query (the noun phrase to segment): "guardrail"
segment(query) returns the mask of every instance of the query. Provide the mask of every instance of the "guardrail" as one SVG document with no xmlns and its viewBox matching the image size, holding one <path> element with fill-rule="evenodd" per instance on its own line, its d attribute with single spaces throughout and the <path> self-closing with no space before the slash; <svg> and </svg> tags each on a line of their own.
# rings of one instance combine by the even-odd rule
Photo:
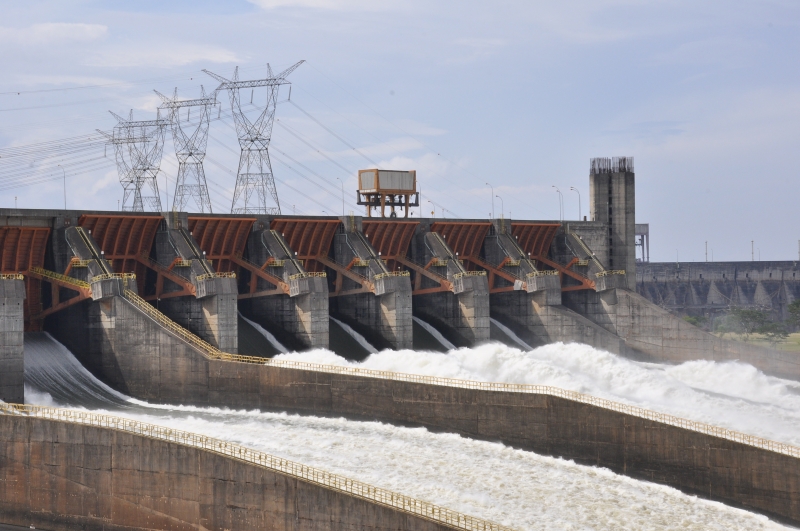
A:
<svg viewBox="0 0 800 531">
<path fill-rule="evenodd" d="M 20 274 L 0 274 L 0 280 L 24 280 L 24 275 Z"/>
<path fill-rule="evenodd" d="M 95 282 L 112 279 L 121 279 L 126 282 L 129 280 L 135 280 L 137 276 L 133 273 L 107 273 L 92 277 L 90 281 Z"/>
<path fill-rule="evenodd" d="M 303 272 L 295 274 L 289 276 L 289 280 L 292 280 L 311 277 L 326 278 L 326 272 Z"/>
<path fill-rule="evenodd" d="M 602 277 L 614 275 L 626 275 L 626 271 L 624 270 L 604 270 L 606 271 L 601 271 L 595 274 L 599 278 Z"/>
<path fill-rule="evenodd" d="M 74 268 L 87 268 L 89 265 L 93 260 L 92 259 L 86 260 L 81 259 L 76 257 L 73 257 L 70 262 L 71 266 Z"/>
<path fill-rule="evenodd" d="M 135 420 L 88 412 L 39 406 L 0 403 L 0 414 L 19 415 L 110 429 L 138 435 L 152 439 L 166 441 L 203 450 L 228 457 L 337 492 L 353 496 L 465 531 L 512 531 L 511 528 L 378 487 L 232 443 L 198 434 L 146 423 Z"/>
<path fill-rule="evenodd" d="M 504 267 L 519 267 L 521 262 L 521 260 L 508 260 L 504 263 Z"/>
<path fill-rule="evenodd" d="M 233 272 L 218 272 L 214 273 L 210 273 L 199 275 L 195 278 L 198 282 L 210 279 L 219 278 L 236 278 L 236 274 Z"/>
<path fill-rule="evenodd" d="M 577 260 L 575 263 L 575 265 L 580 266 L 588 266 L 589 264 L 589 260 L 587 259 L 583 259 L 585 260 Z"/>
<path fill-rule="evenodd" d="M 384 273 L 376 274 L 372 279 L 377 280 L 384 278 L 393 277 L 410 277 L 410 271 L 390 271 Z"/>
<path fill-rule="evenodd" d="M 457 273 L 453 275 L 453 278 L 456 279 L 464 277 L 477 276 L 485 276 L 487 275 L 486 271 L 466 271 L 458 273 Z"/>
<path fill-rule="evenodd" d="M 577 392 L 550 386 L 496 382 L 486 382 L 385 371 L 355 367 L 321 364 L 289 360 L 279 360 L 225 353 L 214 347 L 173 322 L 151 305 L 129 290 L 125 290 L 125 297 L 157 321 L 162 324 L 189 344 L 196 347 L 209 358 L 224 361 L 231 361 L 283 368 L 334 374 L 359 376 L 396 381 L 498 392 L 535 394 L 552 396 L 590 405 L 604 409 L 728 440 L 758 448 L 800 458 L 800 447 L 795 446 L 696 421 L 686 419 Z"/>
<path fill-rule="evenodd" d="M 561 273 L 557 270 L 538 270 L 540 271 L 535 271 L 527 274 L 526 277 L 530 278 L 534 277 L 549 276 L 555 276 Z"/>
<path fill-rule="evenodd" d="M 91 289 L 90 284 L 84 281 L 77 279 L 35 266 L 29 269 L 29 271 L 43 277 L 53 279 L 69 285 L 73 285 L 81 289 Z"/>
<path fill-rule="evenodd" d="M 191 267 L 192 263 L 192 260 L 190 260 L 178 259 L 174 261 L 174 267 Z"/>
</svg>

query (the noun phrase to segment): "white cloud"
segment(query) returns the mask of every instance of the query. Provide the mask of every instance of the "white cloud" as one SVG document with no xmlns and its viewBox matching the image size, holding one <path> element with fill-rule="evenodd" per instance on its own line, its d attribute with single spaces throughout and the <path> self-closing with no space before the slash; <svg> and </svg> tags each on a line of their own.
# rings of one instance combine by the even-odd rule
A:
<svg viewBox="0 0 800 531">
<path fill-rule="evenodd" d="M 294 8 L 305 8 L 340 11 L 378 11 L 392 9 L 398 4 L 384 0 L 247 0 L 265 10 L 285 7 Z"/>
<path fill-rule="evenodd" d="M 79 23 L 42 23 L 32 25 L 26 28 L 18 28 L 0 27 L 0 40 L 9 41 L 23 46 L 28 45 L 38 46 L 60 42 L 92 42 L 105 38 L 108 34 L 108 28 L 104 25 Z"/>
<path fill-rule="evenodd" d="M 86 64 L 90 66 L 113 67 L 144 67 L 148 66 L 165 67 L 173 67 L 196 63 L 214 63 L 223 64 L 244 62 L 235 52 L 216 46 L 167 43 L 162 43 L 158 46 L 152 46 L 147 48 L 136 46 L 121 48 L 107 49 L 88 59 Z"/>
</svg>

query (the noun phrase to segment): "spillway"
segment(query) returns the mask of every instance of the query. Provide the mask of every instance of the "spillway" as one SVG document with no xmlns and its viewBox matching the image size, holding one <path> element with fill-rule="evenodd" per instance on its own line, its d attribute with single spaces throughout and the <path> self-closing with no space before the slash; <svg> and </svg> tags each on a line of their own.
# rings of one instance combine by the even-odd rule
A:
<svg viewBox="0 0 800 531">
<path fill-rule="evenodd" d="M 472 440 L 450 434 L 434 434 L 422 428 L 405 428 L 374 422 L 357 422 L 344 419 L 308 417 L 287 414 L 148 404 L 114 392 L 87 372 L 67 349 L 45 334 L 26 335 L 26 393 L 32 403 L 81 407 L 220 438 L 376 485 L 522 530 L 549 529 L 787 529 L 765 517 L 686 495 L 674 489 L 617 475 L 607 470 L 578 465 L 572 462 L 509 448 L 500 444 Z M 318 351 L 320 355 L 336 356 L 328 351 Z"/>
<path fill-rule="evenodd" d="M 677 365 L 667 365 L 636 362 L 586 345 L 556 343 L 526 351 L 498 343 L 491 343 L 476 347 L 453 350 L 446 354 L 427 351 L 384 351 L 372 355 L 360 363 L 350 362 L 328 351 L 316 351 L 284 354 L 277 358 L 356 366 L 373 369 L 472 380 L 528 384 L 549 385 L 592 395 L 800 446 L 800 382 L 768 376 L 748 364 L 733 362 L 693 361 Z"/>
</svg>

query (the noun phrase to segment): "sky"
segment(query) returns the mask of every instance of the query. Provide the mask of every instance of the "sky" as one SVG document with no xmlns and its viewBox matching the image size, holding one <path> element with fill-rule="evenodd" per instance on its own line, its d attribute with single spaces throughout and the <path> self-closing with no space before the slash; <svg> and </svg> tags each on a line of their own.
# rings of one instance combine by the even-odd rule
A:
<svg viewBox="0 0 800 531">
<path fill-rule="evenodd" d="M 267 78 L 267 62 L 277 72 L 304 60 L 280 92 L 270 152 L 282 213 L 310 215 L 364 212 L 355 204 L 356 170 L 374 167 L 416 171 L 423 204 L 413 215 L 477 218 L 502 215 L 514 219 L 574 219 L 589 214 L 589 162 L 592 157 L 634 156 L 636 171 L 636 222 L 650 224 L 651 261 L 695 261 L 712 260 L 751 260 L 751 243 L 756 260 L 797 260 L 800 256 L 798 141 L 800 137 L 800 4 L 796 1 L 642 1 L 634 0 L 398 2 L 375 0 L 80 1 L 18 2 L 2 0 L 0 13 L 0 207 L 57 208 L 74 208 L 116 210 L 123 196 L 113 150 L 96 130 L 110 132 L 118 121 L 108 111 L 140 120 L 155 119 L 160 100 L 153 90 L 192 99 L 219 86 L 203 68 L 229 79 L 238 65 L 240 79 Z M 227 93 L 221 91 L 211 120 L 205 166 L 214 212 L 229 212 L 240 152 Z M 171 131 L 166 130 L 158 190 L 166 210 L 172 207 L 177 165 Z M 266 101 L 265 88 L 242 96 L 242 109 L 254 119 Z M 563 193 L 563 215 L 555 187 Z"/>
</svg>

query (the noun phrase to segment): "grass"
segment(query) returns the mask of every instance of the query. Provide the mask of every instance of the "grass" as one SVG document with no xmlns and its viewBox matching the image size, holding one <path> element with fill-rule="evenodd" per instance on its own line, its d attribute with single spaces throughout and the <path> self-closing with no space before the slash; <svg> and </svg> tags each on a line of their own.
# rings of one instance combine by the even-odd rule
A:
<svg viewBox="0 0 800 531">
<path fill-rule="evenodd" d="M 773 347 L 761 334 L 751 334 L 749 338 L 748 343 L 770 348 L 775 348 L 776 350 L 790 352 L 800 352 L 800 331 L 789 335 L 784 341 L 778 343 Z M 713 333 L 718 337 L 737 341 L 744 342 L 744 335 L 733 333 L 727 333 L 723 335 L 719 333 Z"/>
</svg>

